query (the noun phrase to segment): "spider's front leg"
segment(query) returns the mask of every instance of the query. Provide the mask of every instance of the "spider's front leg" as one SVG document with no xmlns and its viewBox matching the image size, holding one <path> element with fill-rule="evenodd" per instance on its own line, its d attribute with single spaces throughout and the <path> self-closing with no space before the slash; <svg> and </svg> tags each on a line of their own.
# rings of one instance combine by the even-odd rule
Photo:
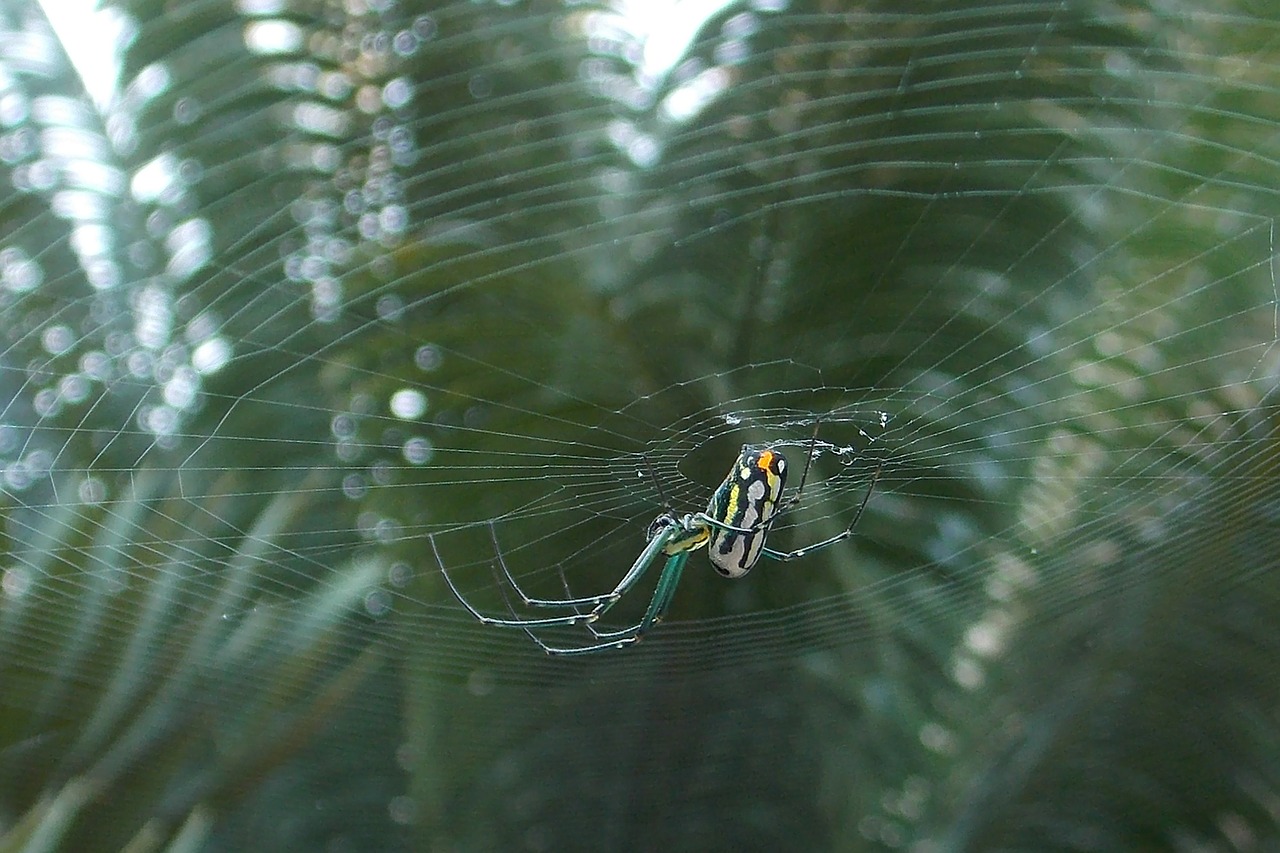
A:
<svg viewBox="0 0 1280 853">
<path fill-rule="evenodd" d="M 801 558 L 807 555 L 843 541 L 853 535 L 879 479 L 883 466 L 883 461 L 873 472 L 871 480 L 863 499 L 849 524 L 844 531 L 825 540 L 788 552 L 779 552 L 765 548 L 763 553 L 773 560 L 785 562 Z"/>
</svg>

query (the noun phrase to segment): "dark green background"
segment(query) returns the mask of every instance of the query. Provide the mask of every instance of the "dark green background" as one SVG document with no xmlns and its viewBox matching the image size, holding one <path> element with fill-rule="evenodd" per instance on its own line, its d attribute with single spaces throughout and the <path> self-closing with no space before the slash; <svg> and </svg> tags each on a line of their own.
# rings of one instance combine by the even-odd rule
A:
<svg viewBox="0 0 1280 853">
<path fill-rule="evenodd" d="M 105 116 L 94 109 L 31 1 L 0 4 L 0 384 L 0 507 L 0 850 L 1272 850 L 1279 844 L 1276 424 L 1276 179 L 1280 148 L 1280 20 L 1269 2 L 794 2 L 783 12 L 728 10 L 709 20 L 676 73 L 648 102 L 626 102 L 634 56 L 609 39 L 603 5 L 546 3 L 279 3 L 297 45 L 279 54 L 245 48 L 259 19 L 229 0 L 115 3 L 136 25 L 123 52 L 122 100 Z M 839 530 L 880 462 L 881 484 L 852 543 L 727 584 L 694 555 L 667 624 L 634 650 L 564 662 L 543 657 L 522 633 L 477 625 L 443 587 L 428 535 L 479 605 L 501 608 L 490 580 L 495 535 L 516 576 L 554 595 L 559 564 L 580 591 L 609 589 L 636 555 L 659 500 L 635 466 L 646 453 L 682 509 L 700 505 L 743 440 L 805 440 L 820 415 L 825 439 L 864 451 L 853 467 L 816 462 L 814 495 L 778 535 L 788 549 Z M 148 418 L 211 327 L 234 353 L 160 438 Z M 663 119 L 662 96 L 733 54 L 724 93 L 687 123 Z M 131 194 L 130 177 L 160 156 L 175 166 L 177 185 L 159 199 Z M 611 142 L 625 125 L 661 146 L 655 163 L 641 167 Z M 391 394 L 419 388 L 430 408 L 415 425 L 387 413 Z M 211 258 L 191 269 L 175 264 L 196 222 L 207 229 Z M 5 284 L 19 256 L 39 262 L 39 287 Z M 434 445 L 428 464 L 410 465 L 400 449 L 414 435 Z M 159 303 L 169 324 L 149 346 L 139 325 Z"/>
</svg>

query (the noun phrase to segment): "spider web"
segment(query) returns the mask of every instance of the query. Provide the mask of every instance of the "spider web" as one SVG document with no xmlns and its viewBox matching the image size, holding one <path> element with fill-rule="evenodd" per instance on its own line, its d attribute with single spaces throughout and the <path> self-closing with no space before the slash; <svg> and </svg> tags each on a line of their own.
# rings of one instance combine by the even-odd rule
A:
<svg viewBox="0 0 1280 853">
<path fill-rule="evenodd" d="M 160 838 L 198 849 L 713 849 L 1247 849 L 1275 844 L 1277 785 L 1275 389 L 1280 316 L 1275 237 L 1280 23 L 1261 3 L 790 4 L 762 1 L 675 7 L 697 35 L 669 65 L 640 8 L 598 3 L 351 3 L 325 10 L 285 2 L 119 3 L 123 84 L 109 106 L 94 107 L 33 3 L 0 8 L 0 166 L 5 174 L 0 266 L 4 550 L 0 570 L 0 840 L 32 849 L 115 849 Z M 443 569 L 469 604 L 494 617 L 547 615 L 519 599 L 607 593 L 635 562 L 660 511 L 699 512 L 746 443 L 783 451 L 804 498 L 769 530 L 769 546 L 786 552 L 839 534 L 877 482 L 852 538 L 727 582 L 695 551 L 666 618 L 635 647 L 573 659 L 547 658 L 522 630 L 479 624 L 448 590 Z M 661 560 L 608 616 L 609 628 L 635 623 L 653 595 Z M 583 625 L 538 631 L 561 645 L 593 642 Z"/>
</svg>

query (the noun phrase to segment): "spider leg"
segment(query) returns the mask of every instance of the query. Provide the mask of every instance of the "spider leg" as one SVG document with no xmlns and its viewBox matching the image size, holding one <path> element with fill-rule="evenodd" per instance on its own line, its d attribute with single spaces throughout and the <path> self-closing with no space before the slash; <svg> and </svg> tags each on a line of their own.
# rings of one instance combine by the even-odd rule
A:
<svg viewBox="0 0 1280 853">
<path fill-rule="evenodd" d="M 547 654 L 587 654 L 611 648 L 622 648 L 640 642 L 640 638 L 666 615 L 685 569 L 685 565 L 689 560 L 689 551 L 680 551 L 668 557 L 643 617 L 636 624 L 615 630 L 603 631 L 595 628 L 594 621 L 599 618 L 591 613 L 581 613 L 588 618 L 583 623 L 598 642 L 582 646 L 563 647 L 551 646 L 526 627 L 525 632 Z M 560 573 L 566 596 L 572 598 L 573 594 L 568 586 L 568 580 Z M 617 596 L 621 598 L 627 591 L 623 590 Z M 600 612 L 609 610 L 607 605 Z M 639 575 L 630 582 L 634 584 Z"/>
<path fill-rule="evenodd" d="M 679 535 L 681 528 L 672 526 L 664 529 L 652 538 L 628 571 L 615 587 L 613 591 L 602 597 L 603 599 L 588 615 L 590 622 L 594 622 L 602 616 L 635 585 L 662 552 L 668 543 Z"/>
<path fill-rule="evenodd" d="M 630 644 L 638 641 L 640 636 L 651 627 L 661 621 L 674 595 L 676 585 L 688 556 L 688 551 L 671 556 L 663 570 L 646 616 L 637 625 L 621 629 L 605 631 L 599 630 L 592 621 L 585 621 L 585 626 L 597 640 L 603 641 L 603 646 L 607 648 Z M 576 600 L 563 570 L 559 572 L 567 600 Z M 553 654 L 562 654 L 565 652 L 550 649 L 535 637 L 535 642 Z M 672 562 L 677 558 L 681 558 L 672 576 Z M 601 646 L 595 646 L 591 649 L 597 649 Z M 623 639 L 626 643 L 618 643 Z"/>
<path fill-rule="evenodd" d="M 637 630 L 637 640 L 644 631 L 663 620 L 674 597 L 690 552 L 682 551 L 670 557 L 664 567 L 648 611 Z"/>
<path fill-rule="evenodd" d="M 567 647 L 557 647 L 549 645 L 526 628 L 526 632 L 548 655 L 563 656 L 582 655 L 604 650 L 625 647 L 639 642 L 645 633 L 663 618 L 673 599 L 689 554 L 687 550 L 670 556 L 663 569 L 653 596 L 643 617 L 636 625 L 614 631 L 600 632 L 589 621 L 586 625 L 599 642 L 583 646 Z"/>
<path fill-rule="evenodd" d="M 584 621 L 584 625 L 597 640 L 609 640 L 614 634 L 625 635 L 625 632 L 599 631 L 591 621 Z M 562 567 L 558 567 L 562 586 L 564 588 L 567 600 L 577 600 L 571 589 L 566 575 Z M 564 651 L 551 649 L 544 643 L 534 636 L 534 640 L 550 654 L 564 654 Z M 583 613 L 575 607 L 575 612 Z M 590 614 L 581 614 L 585 616 Z M 611 643 L 608 647 L 612 647 Z"/>
<path fill-rule="evenodd" d="M 584 621 L 584 625 L 597 640 L 607 640 L 615 633 L 621 634 L 626 632 L 599 631 L 591 621 Z M 561 582 L 565 592 L 567 600 L 576 600 L 562 566 L 558 566 Z M 536 642 L 551 654 L 558 654 L 563 652 L 550 649 L 535 637 Z M 589 616 L 575 607 L 575 611 L 585 616 Z"/>
<path fill-rule="evenodd" d="M 590 654 L 607 650 L 623 648 L 638 641 L 637 636 L 618 640 L 605 641 L 581 646 L 559 647 L 550 645 L 533 634 L 528 633 L 532 640 L 547 654 L 551 656 L 574 656 Z"/>
<path fill-rule="evenodd" d="M 631 639 L 623 641 L 615 640 L 594 643 L 582 646 L 559 647 L 551 645 L 545 641 L 527 624 L 519 625 L 528 637 L 548 655 L 559 656 L 569 656 L 596 652 L 614 648 L 620 648 L 636 641 Z M 583 617 L 583 622 L 593 635 L 598 634 L 587 618 L 590 614 L 583 614 L 575 609 L 576 613 Z M 507 601 L 506 593 L 502 591 L 503 599 Z"/>
<path fill-rule="evenodd" d="M 795 493 L 777 509 L 773 517 L 789 510 L 799 504 L 810 471 L 816 448 L 816 442 L 822 419 L 818 418 L 815 422 L 814 429 L 810 440 L 804 468 Z"/>
<path fill-rule="evenodd" d="M 632 637 L 634 642 L 663 618 L 674 596 L 690 552 L 682 551 L 668 557 L 661 574 L 645 614 L 637 624 L 626 628 L 609 631 L 599 631 L 592 623 L 587 624 L 593 635 L 602 640 L 614 640 Z"/>
<path fill-rule="evenodd" d="M 539 608 L 567 607 L 576 610 L 581 606 L 594 607 L 609 599 L 608 594 L 574 598 L 570 592 L 562 567 L 558 567 L 568 598 L 564 599 L 543 599 L 532 597 L 524 592 L 507 566 L 492 522 L 489 522 L 490 532 L 498 562 L 507 581 L 525 606 Z"/>
<path fill-rule="evenodd" d="M 513 618 L 508 619 L 498 618 L 481 613 L 462 595 L 449 575 L 434 539 L 434 535 L 427 535 L 445 581 L 458 601 L 479 621 L 485 624 L 498 626 L 527 628 L 536 627 L 569 626 L 581 624 L 590 618 L 590 614 L 575 613 L 557 617 L 522 619 L 512 614 Z"/>
<path fill-rule="evenodd" d="M 501 555 L 495 535 L 495 549 L 503 572 L 524 601 L 543 607 L 570 607 L 574 612 L 561 616 L 524 618 L 517 615 L 495 569 L 498 587 L 511 618 L 501 618 L 481 613 L 463 596 L 447 572 L 433 535 L 428 538 L 445 581 L 454 595 L 473 617 L 487 625 L 522 628 L 549 654 L 577 654 L 631 644 L 660 617 L 675 590 L 671 575 L 672 563 L 675 557 L 688 554 L 684 551 L 669 558 L 659 581 L 659 587 L 644 618 L 636 626 L 609 632 L 598 632 L 592 629 L 592 634 L 604 638 L 601 642 L 588 646 L 565 649 L 550 646 L 533 634 L 531 629 L 590 625 L 610 610 L 641 578 L 670 542 L 681 534 L 682 528 L 671 525 L 650 540 L 627 572 L 610 593 L 600 595 L 562 600 L 544 599 L 529 599 L 515 582 Z M 674 580 L 678 582 L 682 559 L 676 567 Z M 577 608 L 591 606 L 591 611 L 583 612 Z"/>
<path fill-rule="evenodd" d="M 874 471 L 868 488 L 852 520 L 844 531 L 823 541 L 789 552 L 778 552 L 766 547 L 761 550 L 763 554 L 777 561 L 791 561 L 840 542 L 852 535 L 866 507 L 879 479 L 884 464 L 882 461 Z"/>
</svg>

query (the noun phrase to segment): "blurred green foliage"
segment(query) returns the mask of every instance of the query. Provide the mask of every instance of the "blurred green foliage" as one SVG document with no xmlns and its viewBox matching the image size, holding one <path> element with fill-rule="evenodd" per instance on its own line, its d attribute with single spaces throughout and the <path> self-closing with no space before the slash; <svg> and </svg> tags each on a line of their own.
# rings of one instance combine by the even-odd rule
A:
<svg viewBox="0 0 1280 853">
<path fill-rule="evenodd" d="M 1275 164 L 1280 154 L 1280 18 L 1261 2 L 797 2 L 735 4 L 710 18 L 670 75 L 646 79 L 639 50 L 603 3 L 346 3 L 123 0 L 122 95 L 105 116 L 92 108 L 31 1 L 0 4 L 0 234 L 0 377 L 5 405 L 0 425 L 0 850 L 1265 850 L 1277 846 L 1277 615 Z M 854 542 L 728 585 L 692 560 L 668 623 L 634 650 L 568 662 L 544 658 L 523 634 L 477 625 L 445 591 L 427 536 L 485 605 L 503 606 L 488 578 L 499 554 L 554 595 L 559 565 L 581 591 L 610 588 L 637 553 L 661 498 L 636 468 L 648 451 L 676 501 L 696 507 L 737 448 L 726 417 L 741 406 L 763 427 L 801 436 L 823 415 L 823 438 L 867 453 L 808 499 L 782 538 L 836 531 L 879 460 L 886 471 Z M 702 111 L 677 119 L 682 97 L 721 84 Z"/>
</svg>

